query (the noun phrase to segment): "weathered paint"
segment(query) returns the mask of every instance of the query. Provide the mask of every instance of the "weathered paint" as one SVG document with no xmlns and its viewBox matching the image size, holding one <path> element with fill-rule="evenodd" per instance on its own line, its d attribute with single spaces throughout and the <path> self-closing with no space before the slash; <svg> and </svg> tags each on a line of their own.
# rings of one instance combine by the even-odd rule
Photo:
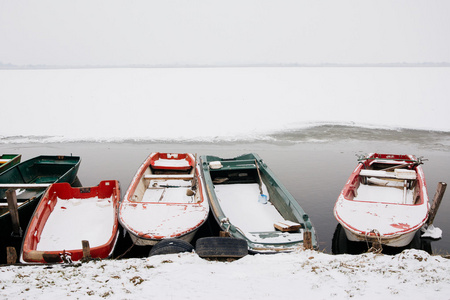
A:
<svg viewBox="0 0 450 300">
<path fill-rule="evenodd" d="M 228 219 L 221 206 L 217 197 L 211 175 L 213 171 L 209 166 L 209 162 L 221 161 L 222 168 L 214 171 L 225 172 L 247 171 L 259 169 L 262 180 L 266 186 L 270 197 L 270 201 L 276 208 L 284 219 L 302 224 L 302 228 L 299 233 L 292 235 L 302 235 L 303 231 L 307 230 L 311 232 L 312 240 L 312 244 L 314 248 L 318 247 L 317 239 L 314 228 L 308 216 L 303 210 L 294 198 L 281 183 L 270 169 L 256 153 L 245 154 L 231 159 L 225 159 L 214 156 L 201 156 L 201 162 L 209 203 L 214 216 L 221 229 L 230 233 L 233 237 L 245 239 L 251 252 L 265 253 L 270 252 L 285 252 L 303 249 L 303 238 L 291 238 L 288 234 L 284 234 L 275 230 L 268 232 L 247 233 L 243 232 L 239 229 L 239 225 Z M 270 240 L 276 235 L 277 240 Z M 267 242 L 261 242 L 264 238 Z"/>
<path fill-rule="evenodd" d="M 207 219 L 209 212 L 209 206 L 204 195 L 203 184 L 203 180 L 195 159 L 194 155 L 188 153 L 184 154 L 162 153 L 152 153 L 141 165 L 134 177 L 126 193 L 119 206 L 119 221 L 130 235 L 134 244 L 139 245 L 153 245 L 162 239 L 173 238 L 179 238 L 188 241 L 192 240 L 194 234 L 198 229 Z M 155 162 L 159 159 L 180 159 L 189 161 L 189 167 L 173 164 L 166 167 L 159 165 L 157 167 L 158 171 L 167 174 L 171 174 L 175 171 L 186 171 L 191 170 L 190 173 L 196 177 L 198 189 L 193 203 L 166 202 L 142 202 L 147 186 L 145 176 L 152 173 L 151 169 L 155 166 Z M 142 226 L 138 226 L 133 218 L 143 218 L 141 223 L 151 219 L 152 224 Z M 181 216 L 189 216 L 189 223 Z M 165 214 L 161 214 L 161 209 L 165 210 Z M 131 208 L 136 212 L 132 213 Z"/>
<path fill-rule="evenodd" d="M 411 155 L 375 154 L 368 155 L 368 159 L 358 165 L 350 176 L 339 196 L 334 208 L 334 214 L 337 220 L 343 227 L 349 240 L 354 241 L 359 241 L 380 242 L 386 245 L 396 247 L 402 247 L 408 245 L 411 241 L 416 231 L 420 229 L 427 220 L 429 207 L 426 183 L 423 171 L 419 164 L 413 167 L 417 174 L 417 180 L 416 184 L 417 194 L 415 204 L 392 203 L 384 199 L 373 199 L 373 201 L 359 201 L 354 199 L 360 184 L 360 178 L 359 174 L 362 168 L 369 168 L 376 158 L 393 160 L 398 163 L 408 163 L 417 159 Z M 389 190 L 393 187 L 385 187 Z"/>
<path fill-rule="evenodd" d="M 120 191 L 119 182 L 115 180 L 101 181 L 98 186 L 94 187 L 73 188 L 67 183 L 57 183 L 50 186 L 43 196 L 41 201 L 35 211 L 32 219 L 26 232 L 22 249 L 21 262 L 26 263 L 62 263 L 64 258 L 69 258 L 73 261 L 78 261 L 82 259 L 83 255 L 83 250 L 80 243 L 80 248 L 72 249 L 65 248 L 61 249 L 47 249 L 44 251 L 36 251 L 42 233 L 58 199 L 66 201 L 73 199 L 80 200 L 78 205 L 83 205 L 83 199 L 87 199 L 97 197 L 100 199 L 111 198 L 115 214 L 113 225 L 110 229 L 110 235 L 108 241 L 104 244 L 100 245 L 96 245 L 90 249 L 91 258 L 107 258 L 112 254 L 118 237 L 118 230 L 117 209 L 120 199 Z M 68 226 L 71 224 L 61 224 L 61 226 Z M 72 231 L 78 228 L 71 228 Z"/>
</svg>

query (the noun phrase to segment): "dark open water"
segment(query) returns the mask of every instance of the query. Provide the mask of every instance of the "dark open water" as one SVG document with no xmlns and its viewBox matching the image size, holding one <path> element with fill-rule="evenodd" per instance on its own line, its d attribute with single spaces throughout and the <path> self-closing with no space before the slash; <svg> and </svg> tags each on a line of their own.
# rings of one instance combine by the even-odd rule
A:
<svg viewBox="0 0 450 300">
<path fill-rule="evenodd" d="M 78 177 L 84 186 L 97 185 L 101 180 L 116 179 L 120 181 L 123 195 L 138 167 L 151 152 L 191 152 L 199 155 L 210 154 L 225 157 L 233 157 L 244 153 L 255 152 L 260 155 L 310 216 L 316 229 L 321 250 L 331 254 L 331 242 L 337 222 L 333 215 L 333 206 L 343 186 L 356 165 L 357 155 L 373 152 L 411 154 L 422 156 L 427 160 L 423 166 L 427 182 L 430 202 L 434 195 L 439 181 L 450 183 L 450 133 L 409 130 L 386 130 L 327 125 L 314 127 L 286 133 L 274 134 L 248 141 L 225 142 L 219 140 L 215 142 L 202 142 L 188 141 L 184 142 L 144 141 L 97 142 L 25 143 L 18 143 L 10 139 L 0 139 L 0 153 L 22 153 L 22 161 L 43 154 L 77 155 L 82 157 Z M 434 253 L 450 254 L 450 190 L 448 190 L 439 209 L 434 225 L 443 230 L 443 239 L 431 243 Z"/>
</svg>

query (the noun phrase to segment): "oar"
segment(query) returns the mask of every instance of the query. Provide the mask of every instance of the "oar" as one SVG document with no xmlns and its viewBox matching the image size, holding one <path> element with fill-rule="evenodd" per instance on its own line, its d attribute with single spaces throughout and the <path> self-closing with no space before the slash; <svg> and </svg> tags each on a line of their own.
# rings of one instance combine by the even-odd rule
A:
<svg viewBox="0 0 450 300">
<path fill-rule="evenodd" d="M 255 163 L 259 180 L 259 184 L 260 194 L 258 197 L 258 202 L 263 203 L 261 204 L 266 204 L 267 202 L 267 195 L 264 195 L 262 187 L 263 182 L 261 177 L 259 167 L 256 159 L 255 158 Z"/>
<path fill-rule="evenodd" d="M 388 171 L 396 169 L 405 167 L 414 165 L 417 163 L 415 162 L 413 163 L 409 163 L 397 165 L 382 169 L 379 171 Z"/>
</svg>

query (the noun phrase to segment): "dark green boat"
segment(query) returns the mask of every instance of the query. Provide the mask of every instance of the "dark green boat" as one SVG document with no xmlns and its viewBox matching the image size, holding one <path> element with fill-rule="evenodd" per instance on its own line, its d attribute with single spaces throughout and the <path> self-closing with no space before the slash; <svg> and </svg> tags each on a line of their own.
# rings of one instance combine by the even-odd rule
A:
<svg viewBox="0 0 450 300">
<path fill-rule="evenodd" d="M 13 233 L 13 227 L 11 215 L 8 206 L 6 192 L 10 189 L 14 190 L 16 195 L 20 225 L 20 230 L 25 231 L 28 225 L 30 219 L 42 195 L 50 184 L 58 182 L 66 182 L 71 183 L 75 182 L 81 159 L 76 156 L 39 156 L 16 165 L 0 174 L 0 263 L 6 263 L 6 247 L 14 246 L 19 254 L 22 240 L 22 235 L 18 232 Z"/>
<path fill-rule="evenodd" d="M 230 159 L 225 159 L 214 156 L 201 156 L 202 171 L 204 176 L 205 184 L 211 210 L 222 231 L 228 232 L 232 237 L 246 239 L 250 253 L 257 253 L 287 252 L 307 248 L 317 249 L 318 245 L 315 231 L 308 216 L 293 197 L 275 176 L 274 174 L 257 154 L 246 154 Z M 304 244 L 304 236 L 308 236 L 308 245 Z M 311 239 L 309 244 L 309 235 Z"/>
<path fill-rule="evenodd" d="M 3 154 L 0 158 L 0 174 L 17 164 L 20 163 L 21 157 L 21 155 L 17 154 Z"/>
</svg>

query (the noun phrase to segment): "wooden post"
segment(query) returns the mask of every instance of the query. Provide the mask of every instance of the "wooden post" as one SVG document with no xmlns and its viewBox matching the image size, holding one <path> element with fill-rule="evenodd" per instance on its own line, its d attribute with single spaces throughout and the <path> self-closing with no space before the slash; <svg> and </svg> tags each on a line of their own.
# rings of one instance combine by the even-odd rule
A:
<svg viewBox="0 0 450 300">
<path fill-rule="evenodd" d="M 6 192 L 7 199 L 8 205 L 9 210 L 12 222 L 13 236 L 20 237 L 22 236 L 22 231 L 20 227 L 19 217 L 16 193 L 14 189 L 8 189 Z"/>
<path fill-rule="evenodd" d="M 88 261 L 91 259 L 90 248 L 89 241 L 85 240 L 82 240 L 83 257 L 82 260 L 83 261 L 87 262 Z"/>
<path fill-rule="evenodd" d="M 15 264 L 17 261 L 17 253 L 15 247 L 7 247 L 7 264 Z"/>
<path fill-rule="evenodd" d="M 426 224 L 429 226 L 430 225 L 434 222 L 435 217 L 441 202 L 446 189 L 447 184 L 444 182 L 439 182 L 437 188 L 436 192 L 434 196 L 433 200 L 429 213 L 428 219 Z"/>
<path fill-rule="evenodd" d="M 231 237 L 231 234 L 229 232 L 225 231 L 220 231 L 219 234 L 220 237 Z"/>
<path fill-rule="evenodd" d="M 306 230 L 303 233 L 303 243 L 304 249 L 311 250 L 313 249 L 312 244 L 312 239 L 311 232 Z"/>
</svg>

